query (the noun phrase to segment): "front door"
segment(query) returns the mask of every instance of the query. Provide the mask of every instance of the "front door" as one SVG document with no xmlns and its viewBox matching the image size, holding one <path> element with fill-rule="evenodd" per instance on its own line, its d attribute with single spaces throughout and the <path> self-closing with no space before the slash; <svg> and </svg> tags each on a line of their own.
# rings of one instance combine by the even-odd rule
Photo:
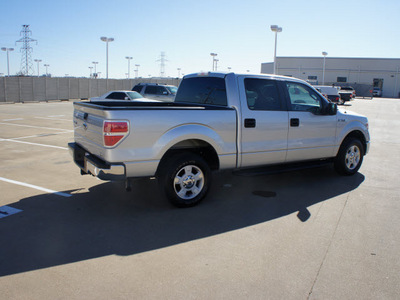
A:
<svg viewBox="0 0 400 300">
<path fill-rule="evenodd" d="M 328 115 L 322 114 L 324 105 L 327 102 L 321 96 L 308 86 L 301 83 L 293 82 L 286 82 L 287 95 L 289 98 L 289 119 L 288 148 L 286 162 L 301 161 L 309 159 L 316 159 L 334 157 L 334 149 L 336 133 L 337 115 Z"/>
</svg>

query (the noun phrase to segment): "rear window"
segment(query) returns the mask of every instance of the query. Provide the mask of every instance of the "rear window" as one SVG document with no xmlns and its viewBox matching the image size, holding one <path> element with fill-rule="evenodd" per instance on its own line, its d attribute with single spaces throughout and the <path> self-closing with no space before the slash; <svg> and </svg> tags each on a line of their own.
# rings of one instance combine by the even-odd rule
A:
<svg viewBox="0 0 400 300">
<path fill-rule="evenodd" d="M 209 77 L 197 77 L 195 78 L 188 78 L 183 80 L 179 87 L 175 102 L 188 103 L 204 104 L 208 104 L 222 106 L 227 106 L 227 98 L 226 94 L 225 81 L 223 78 Z"/>
<path fill-rule="evenodd" d="M 139 85 L 137 85 L 131 90 L 134 91 L 135 91 L 139 93 L 141 92 L 143 86 Z"/>
</svg>

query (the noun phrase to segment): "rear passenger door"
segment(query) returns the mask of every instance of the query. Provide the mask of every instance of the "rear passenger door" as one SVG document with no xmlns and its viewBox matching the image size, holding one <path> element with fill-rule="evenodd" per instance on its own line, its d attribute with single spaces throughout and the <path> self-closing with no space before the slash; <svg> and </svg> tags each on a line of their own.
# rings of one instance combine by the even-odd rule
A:
<svg viewBox="0 0 400 300">
<path fill-rule="evenodd" d="M 334 148 L 336 132 L 337 119 L 337 115 L 327 115 L 323 113 L 324 109 L 328 102 L 307 85 L 301 83 L 288 81 L 285 85 L 286 89 L 286 95 L 288 99 L 289 117 L 288 148 L 286 161 L 289 162 L 332 157 L 334 154 Z"/>
<path fill-rule="evenodd" d="M 284 100 L 282 88 L 276 80 L 253 77 L 244 77 L 238 77 L 241 105 L 241 126 L 239 135 L 240 147 L 239 151 L 241 155 L 239 159 L 239 167 L 246 167 L 277 163 L 281 163 L 285 161 L 287 149 L 288 121 L 288 111 Z"/>
</svg>

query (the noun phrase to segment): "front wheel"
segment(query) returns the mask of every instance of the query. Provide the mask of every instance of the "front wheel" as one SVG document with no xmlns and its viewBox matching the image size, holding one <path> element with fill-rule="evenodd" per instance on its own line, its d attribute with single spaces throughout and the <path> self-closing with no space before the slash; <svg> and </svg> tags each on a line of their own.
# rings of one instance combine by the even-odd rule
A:
<svg viewBox="0 0 400 300">
<path fill-rule="evenodd" d="M 168 162 L 161 167 L 159 181 L 161 189 L 164 191 L 169 201 L 174 205 L 178 207 L 190 207 L 199 203 L 207 194 L 211 180 L 210 181 L 211 172 L 210 168 L 203 158 L 195 154 L 187 153 L 178 154 L 168 159 Z"/>
<path fill-rule="evenodd" d="M 363 159 L 363 146 L 361 142 L 357 139 L 353 138 L 350 138 L 345 140 L 339 150 L 334 162 L 335 169 L 339 174 L 344 175 L 352 175 L 358 172 L 358 171 L 361 166 Z"/>
</svg>

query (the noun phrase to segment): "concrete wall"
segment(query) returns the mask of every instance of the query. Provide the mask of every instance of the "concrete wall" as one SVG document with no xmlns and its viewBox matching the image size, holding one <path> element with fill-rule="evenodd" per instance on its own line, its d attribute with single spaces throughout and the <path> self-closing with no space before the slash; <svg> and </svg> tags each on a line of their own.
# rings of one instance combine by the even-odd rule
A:
<svg viewBox="0 0 400 300">
<path fill-rule="evenodd" d="M 180 81 L 178 78 L 165 78 L 167 79 L 153 78 L 125 79 L 124 80 L 112 79 L 67 78 L 30 77 L 0 77 L 0 103 L 8 103 L 57 100 L 82 99 L 99 96 L 111 90 L 131 90 L 134 85 L 138 83 L 157 83 L 168 84 L 178 86 Z"/>
<path fill-rule="evenodd" d="M 381 79 L 383 93 L 383 97 L 393 97 L 398 98 L 400 91 L 400 59 L 370 58 L 334 58 L 326 57 L 325 66 L 325 84 L 349 85 L 353 86 L 360 85 L 372 87 L 374 83 L 374 79 Z M 310 83 L 317 83 L 321 85 L 323 81 L 323 56 L 319 57 L 277 57 L 277 74 L 282 75 L 288 75 L 305 80 L 309 80 L 309 76 L 317 76 L 317 82 L 310 81 Z M 273 63 L 263 63 L 261 67 L 261 73 L 273 73 Z M 346 83 L 338 82 L 338 77 L 346 78 Z"/>
</svg>

